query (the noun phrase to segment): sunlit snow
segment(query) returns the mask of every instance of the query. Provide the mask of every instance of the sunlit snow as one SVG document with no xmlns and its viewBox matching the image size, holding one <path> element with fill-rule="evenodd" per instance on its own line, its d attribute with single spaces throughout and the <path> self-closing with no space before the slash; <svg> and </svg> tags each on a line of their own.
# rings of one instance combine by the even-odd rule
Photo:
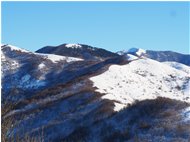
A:
<svg viewBox="0 0 190 142">
<path fill-rule="evenodd" d="M 190 73 L 190 67 L 181 63 L 168 61 L 169 62 L 163 62 L 163 63 L 168 65 L 179 70 L 183 71 L 187 73 Z"/>
<path fill-rule="evenodd" d="M 20 48 L 19 48 L 15 46 L 11 45 L 7 44 L 9 45 L 1 45 L 1 48 L 4 48 L 4 46 L 8 46 L 11 50 L 11 51 L 15 51 L 26 52 L 31 52 L 24 49 Z"/>
<path fill-rule="evenodd" d="M 57 55 L 49 54 L 35 53 L 35 54 L 43 56 L 44 58 L 50 60 L 55 63 L 59 62 L 60 61 L 65 61 L 69 63 L 70 62 L 79 61 L 83 60 L 83 59 L 72 57 L 61 56 Z"/>
<path fill-rule="evenodd" d="M 82 46 L 78 44 L 66 44 L 65 47 L 70 48 L 81 48 Z"/>
<path fill-rule="evenodd" d="M 97 76 L 89 78 L 94 82 L 94 86 L 98 88 L 96 91 L 107 94 L 102 97 L 103 98 L 113 100 L 115 100 L 125 105 L 133 103 L 136 100 L 154 99 L 159 96 L 166 97 L 179 100 L 190 102 L 189 94 L 184 94 L 184 90 L 180 89 L 186 82 L 189 78 L 188 74 L 182 71 L 180 71 L 159 62 L 149 59 L 139 59 L 132 62 L 126 65 L 111 65 L 108 70 L 101 74 Z M 114 109 L 117 110 L 122 109 L 120 104 L 119 107 Z M 118 106 L 117 103 L 116 107 Z"/>
</svg>

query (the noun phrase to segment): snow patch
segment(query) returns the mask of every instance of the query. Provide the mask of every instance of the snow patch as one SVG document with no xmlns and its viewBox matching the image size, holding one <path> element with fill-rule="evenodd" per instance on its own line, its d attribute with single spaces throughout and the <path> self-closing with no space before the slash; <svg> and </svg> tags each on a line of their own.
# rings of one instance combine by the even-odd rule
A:
<svg viewBox="0 0 190 142">
<path fill-rule="evenodd" d="M 138 59 L 138 57 L 130 54 L 126 54 L 125 56 L 128 61 L 132 61 Z"/>
<path fill-rule="evenodd" d="M 0 64 L 2 65 L 1 68 L 2 74 L 6 73 L 8 71 L 14 72 L 21 66 L 18 61 L 11 59 L 7 60 L 7 58 L 3 58 L 5 57 L 1 58 L 2 63 Z"/>
<path fill-rule="evenodd" d="M 60 61 L 65 61 L 69 63 L 70 62 L 78 61 L 82 61 L 83 59 L 72 57 L 61 56 L 52 54 L 45 54 L 39 53 L 35 53 L 36 55 L 40 55 L 44 57 L 46 59 L 50 60 L 55 63 L 59 62 Z"/>
<path fill-rule="evenodd" d="M 127 105 L 123 104 L 122 104 L 114 102 L 115 108 L 114 106 L 114 111 L 118 111 L 122 109 Z"/>
<path fill-rule="evenodd" d="M 45 64 L 43 63 L 39 64 L 38 67 L 39 69 L 43 69 L 45 66 Z"/>
<path fill-rule="evenodd" d="M 70 48 L 80 48 L 83 47 L 79 44 L 66 44 L 65 47 Z"/>
<path fill-rule="evenodd" d="M 37 88 L 43 86 L 45 86 L 46 82 L 42 80 L 38 80 L 31 77 L 31 75 L 27 74 L 22 77 L 20 82 L 19 83 L 19 87 L 24 88 Z"/>
</svg>

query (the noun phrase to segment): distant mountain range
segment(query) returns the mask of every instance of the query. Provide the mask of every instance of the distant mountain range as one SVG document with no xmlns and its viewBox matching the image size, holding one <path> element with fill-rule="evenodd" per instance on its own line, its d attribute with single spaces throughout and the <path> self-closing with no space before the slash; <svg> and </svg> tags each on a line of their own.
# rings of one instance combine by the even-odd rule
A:
<svg viewBox="0 0 190 142">
<path fill-rule="evenodd" d="M 147 50 L 146 53 L 148 58 L 150 58 L 161 62 L 170 61 L 178 62 L 186 65 L 190 66 L 190 55 L 188 54 L 183 54 L 171 51 L 155 51 Z"/>
<path fill-rule="evenodd" d="M 190 66 L 190 55 L 188 54 L 183 54 L 171 51 L 158 51 L 146 50 L 146 54 L 145 56 L 151 59 L 156 60 L 160 62 L 162 62 L 171 61 L 180 63 Z M 128 51 L 129 50 L 119 51 L 116 53 L 120 55 L 128 54 L 129 53 L 130 55 L 130 51 L 131 49 Z M 131 48 L 134 50 L 135 50 L 135 48 Z M 140 50 L 142 50 L 141 48 Z M 137 48 L 136 49 L 137 51 Z"/>
<path fill-rule="evenodd" d="M 127 52 L 113 53 L 103 49 L 81 44 L 64 44 L 54 47 L 48 46 L 38 50 L 37 52 L 32 52 L 10 45 L 1 45 L 1 57 L 2 87 L 1 92 L 2 104 L 1 108 L 2 126 L 2 142 L 10 141 L 21 142 L 28 141 L 73 142 L 77 141 L 86 142 L 117 142 L 124 141 L 129 142 L 142 141 L 151 141 L 155 142 L 160 141 L 190 141 L 190 73 L 190 67 L 182 63 L 189 64 L 189 55 L 177 54 L 173 52 L 165 52 L 161 55 L 157 52 L 146 51 L 142 49 L 131 49 Z M 168 61 L 166 62 L 160 62 L 155 60 Z M 154 57 L 156 60 L 150 59 Z"/>
<path fill-rule="evenodd" d="M 45 53 L 65 56 L 76 57 L 86 59 L 104 59 L 112 57 L 116 57 L 119 55 L 117 54 L 122 55 L 128 53 L 130 54 L 131 51 L 125 50 L 127 51 L 119 51 L 116 53 L 111 52 L 104 49 L 98 48 L 83 44 L 61 44 L 63 45 L 55 46 L 47 46 L 40 49 L 35 52 L 40 53 Z M 157 51 L 147 50 L 146 53 L 146 57 L 156 60 L 160 62 L 164 62 L 169 61 L 177 62 L 190 66 L 190 55 L 188 54 L 183 54 L 171 51 Z M 134 51 L 134 48 L 133 49 Z"/>
</svg>

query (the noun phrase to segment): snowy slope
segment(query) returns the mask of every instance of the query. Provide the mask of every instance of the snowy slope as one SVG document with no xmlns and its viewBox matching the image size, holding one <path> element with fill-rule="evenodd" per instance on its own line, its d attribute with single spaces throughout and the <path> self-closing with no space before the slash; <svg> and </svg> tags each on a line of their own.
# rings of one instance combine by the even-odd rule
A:
<svg viewBox="0 0 190 142">
<path fill-rule="evenodd" d="M 132 61 L 138 59 L 138 57 L 130 54 L 125 54 L 127 55 L 124 55 L 128 61 Z"/>
<path fill-rule="evenodd" d="M 22 48 L 17 47 L 9 44 L 1 44 L 1 49 L 8 48 L 12 51 L 26 52 L 31 52 Z"/>
<path fill-rule="evenodd" d="M 163 63 L 172 67 L 179 70 L 183 71 L 187 73 L 190 73 L 190 67 L 186 65 L 176 62 L 171 62 L 167 61 L 169 62 L 163 62 Z"/>
<path fill-rule="evenodd" d="M 3 86 L 7 88 L 5 90 L 13 89 L 11 88 L 17 87 L 23 89 L 28 89 L 37 88 L 45 85 L 48 81 L 46 77 L 47 77 L 48 73 L 53 72 L 57 72 L 55 73 L 61 72 L 62 69 L 67 65 L 73 63 L 77 61 L 82 61 L 83 59 L 71 57 L 48 54 L 34 53 L 21 48 L 10 45 L 2 45 L 1 48 L 1 70 Z"/>
<path fill-rule="evenodd" d="M 189 74 L 186 73 L 173 68 L 156 61 L 149 59 L 140 59 L 125 65 L 111 65 L 108 70 L 101 74 L 90 78 L 94 82 L 94 86 L 98 88 L 96 91 L 107 94 L 102 98 L 118 101 L 114 104 L 116 105 L 115 110 L 119 110 L 128 104 L 132 103 L 136 100 L 155 99 L 156 97 L 161 96 L 179 100 L 190 102 L 190 94 L 185 92 L 186 87 L 187 89 L 188 82 L 190 78 Z"/>
<path fill-rule="evenodd" d="M 83 59 L 72 57 L 63 56 L 51 54 L 45 54 L 39 53 L 35 53 L 33 54 L 41 56 L 45 59 L 51 60 L 52 62 L 56 63 L 60 61 L 66 61 L 67 63 L 76 61 L 80 61 L 83 60 Z"/>
</svg>

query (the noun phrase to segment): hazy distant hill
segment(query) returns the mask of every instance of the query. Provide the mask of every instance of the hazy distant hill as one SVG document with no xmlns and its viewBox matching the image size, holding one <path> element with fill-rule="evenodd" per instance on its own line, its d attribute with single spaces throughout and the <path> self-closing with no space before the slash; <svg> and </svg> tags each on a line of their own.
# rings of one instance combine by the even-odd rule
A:
<svg viewBox="0 0 190 142">
<path fill-rule="evenodd" d="M 176 52 L 170 51 L 157 51 L 147 50 L 146 53 L 148 58 L 150 58 L 161 62 L 170 61 L 177 62 L 190 66 L 190 55 L 182 54 Z"/>
</svg>

